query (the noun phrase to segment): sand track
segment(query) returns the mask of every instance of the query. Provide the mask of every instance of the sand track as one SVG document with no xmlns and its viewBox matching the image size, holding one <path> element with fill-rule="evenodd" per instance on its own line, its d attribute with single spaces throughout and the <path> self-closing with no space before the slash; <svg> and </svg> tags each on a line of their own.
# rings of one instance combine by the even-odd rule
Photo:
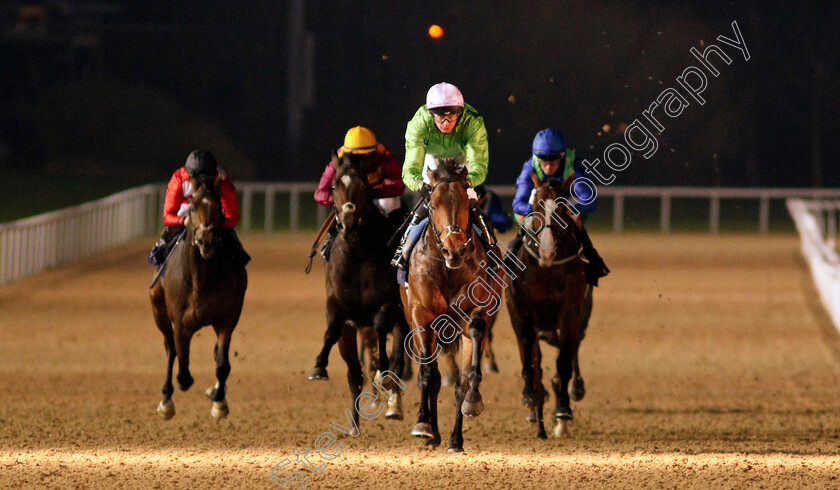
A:
<svg viewBox="0 0 840 490">
<path fill-rule="evenodd" d="M 408 434 L 416 417 L 417 389 L 414 379 L 408 383 L 405 421 L 362 420 L 360 437 L 342 440 L 343 452 L 330 462 L 310 455 L 320 474 L 306 473 L 310 488 L 556 488 L 567 483 L 580 487 L 840 487 L 840 341 L 821 309 L 794 236 L 601 234 L 594 239 L 613 272 L 596 291 L 593 318 L 581 349 L 581 367 L 588 391 L 585 400 L 573 404 L 576 418 L 572 439 L 539 441 L 520 404 L 519 362 L 506 310 L 497 322 L 495 347 L 501 374 L 486 374 L 482 386 L 487 412 L 466 424 L 465 454 L 449 455 L 444 449 L 453 421 L 452 388 L 443 388 L 439 405 L 444 446 L 431 452 Z M 243 316 L 233 338 L 228 397 L 231 417 L 217 425 L 202 391 L 214 383 L 211 330 L 202 330 L 192 344 L 192 370 L 197 383 L 190 391 L 173 395 L 178 414 L 168 422 L 154 415 L 166 367 L 161 336 L 153 324 L 146 289 L 152 271 L 142 260 L 153 237 L 136 246 L 125 246 L 88 261 L 43 273 L 0 289 L 0 390 L 6 402 L 0 407 L 0 487 L 272 487 L 272 468 L 288 457 L 294 463 L 280 471 L 281 478 L 303 468 L 294 457 L 342 417 L 350 402 L 343 363 L 334 351 L 328 383 L 305 381 L 323 334 L 323 268 L 317 264 L 310 276 L 302 274 L 311 234 L 243 236 L 253 257 Z M 544 345 L 544 369 L 552 376 L 555 351 Z"/>
</svg>

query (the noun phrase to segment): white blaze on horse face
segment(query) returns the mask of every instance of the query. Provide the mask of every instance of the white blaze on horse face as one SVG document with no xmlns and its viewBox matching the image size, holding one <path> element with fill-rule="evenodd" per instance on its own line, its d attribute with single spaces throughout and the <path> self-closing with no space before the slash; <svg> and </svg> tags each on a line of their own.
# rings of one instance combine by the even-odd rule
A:
<svg viewBox="0 0 840 490">
<path fill-rule="evenodd" d="M 341 181 L 345 187 L 345 188 L 349 187 L 352 181 L 352 177 L 346 174 L 341 177 Z"/>
<path fill-rule="evenodd" d="M 549 267 L 556 254 L 554 237 L 551 226 L 556 204 L 553 200 L 543 200 L 543 218 L 545 225 L 539 236 L 540 242 L 540 246 L 539 255 L 540 253 L 539 264 L 542 267 Z"/>
</svg>

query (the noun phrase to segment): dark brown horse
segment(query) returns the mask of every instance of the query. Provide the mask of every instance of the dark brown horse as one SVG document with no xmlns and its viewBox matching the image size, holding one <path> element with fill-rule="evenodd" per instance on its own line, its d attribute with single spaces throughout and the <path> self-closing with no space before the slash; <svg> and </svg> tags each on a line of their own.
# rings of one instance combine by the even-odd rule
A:
<svg viewBox="0 0 840 490">
<path fill-rule="evenodd" d="M 394 229 L 373 203 L 373 194 L 363 169 L 366 165 L 366 155 L 345 154 L 341 159 L 334 153 L 332 158 L 337 169 L 333 182 L 333 196 L 336 212 L 338 236 L 332 243 L 326 270 L 326 311 L 327 329 L 324 336 L 324 344 L 308 379 L 328 379 L 327 368 L 331 347 L 338 342 L 340 354 L 348 366 L 348 381 L 353 401 L 361 394 L 364 377 L 360 361 L 355 327 L 373 326 L 378 344 L 377 369 L 381 374 L 389 370 L 397 375 L 402 374 L 405 362 L 403 344 L 407 330 L 396 279 L 396 272 L 389 262 L 392 251 L 388 250 L 387 243 Z M 402 419 L 401 396 L 388 377 L 383 388 L 393 389 L 386 418 Z M 393 344 L 390 359 L 387 350 L 387 335 L 393 333 Z M 359 416 L 354 402 L 353 414 L 357 427 Z"/>
<path fill-rule="evenodd" d="M 455 159 L 437 159 L 437 169 L 429 173 L 432 187 L 429 199 L 429 225 L 414 249 L 410 258 L 409 283 L 404 299 L 407 320 L 412 328 L 410 349 L 414 360 L 420 364 L 418 379 L 421 399 L 417 422 L 412 431 L 412 435 L 427 438 L 426 446 L 436 447 L 441 443 L 437 414 L 437 399 L 442 384 L 436 356 L 443 352 L 442 344 L 463 343 L 460 375 L 454 393 L 456 419 L 449 443 L 449 452 L 463 452 L 462 415 L 479 416 L 485 408 L 479 390 L 482 375 L 480 363 L 488 325 L 501 304 L 501 278 L 494 279 L 486 268 L 488 261 L 487 255 L 470 222 L 469 199 L 467 193 L 466 169 L 458 166 Z"/>
<path fill-rule="evenodd" d="M 538 438 L 546 438 L 542 412 L 546 394 L 542 381 L 541 354 L 538 337 L 560 349 L 556 363 L 557 374 L 551 381 L 556 398 L 555 436 L 560 437 L 568 433 L 568 424 L 573 418 L 568 387 L 574 372 L 574 381 L 570 391 L 576 402 L 584 397 L 585 391 L 578 365 L 578 349 L 584 337 L 592 309 L 592 286 L 587 284 L 581 246 L 572 228 L 576 226 L 570 206 L 563 198 L 569 185 L 553 179 L 541 184 L 534 175 L 536 193 L 534 211 L 522 224 L 527 230 L 525 241 L 517 256 L 527 267 L 514 278 L 506 296 L 506 302 L 519 346 L 524 382 L 523 403 L 531 410 L 527 420 L 538 423 Z"/>
<path fill-rule="evenodd" d="M 244 266 L 237 267 L 221 249 L 220 233 L 225 222 L 218 190 L 222 177 L 199 180 L 191 179 L 194 190 L 185 227 L 185 235 L 174 247 L 166 265 L 165 276 L 151 287 L 150 295 L 155 322 L 164 337 L 167 356 L 167 371 L 162 400 L 156 410 L 165 420 L 174 416 L 172 373 L 175 357 L 179 359 L 178 386 L 184 392 L 194 383 L 189 371 L 190 342 L 193 335 L 204 326 L 212 325 L 217 336 L 214 352 L 217 382 L 215 386 L 207 389 L 206 395 L 213 403 L 210 414 L 218 420 L 228 415 L 228 407 L 225 397 L 225 384 L 230 371 L 229 352 L 231 337 L 240 317 L 247 285 L 247 276 Z"/>
</svg>

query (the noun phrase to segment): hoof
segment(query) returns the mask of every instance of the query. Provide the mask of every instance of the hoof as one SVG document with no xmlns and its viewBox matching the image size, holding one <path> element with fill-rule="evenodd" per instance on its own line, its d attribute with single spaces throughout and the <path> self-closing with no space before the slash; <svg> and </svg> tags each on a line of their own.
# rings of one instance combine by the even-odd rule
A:
<svg viewBox="0 0 840 490">
<path fill-rule="evenodd" d="M 161 401 L 157 407 L 157 412 L 164 420 L 168 420 L 172 418 L 175 414 L 175 409 L 174 404 L 171 399 L 165 402 Z"/>
<path fill-rule="evenodd" d="M 426 440 L 426 441 L 424 446 L 430 449 L 434 449 L 438 447 L 439 447 L 441 441 L 439 436 Z"/>
<path fill-rule="evenodd" d="M 382 388 L 389 391 L 393 391 L 396 385 L 394 381 L 390 376 L 383 379 L 381 372 L 377 370 L 373 378 L 373 384 Z"/>
<path fill-rule="evenodd" d="M 530 423 L 536 423 L 537 421 L 537 415 L 535 409 L 531 408 L 529 411 L 528 415 L 526 417 L 526 421 Z"/>
<path fill-rule="evenodd" d="M 187 374 L 183 376 L 180 373 L 177 378 L 178 386 L 181 391 L 186 391 L 193 385 L 194 381 L 191 375 Z"/>
<path fill-rule="evenodd" d="M 554 430 L 554 437 L 559 438 L 565 438 L 571 436 L 570 425 L 571 427 L 572 420 L 568 418 L 558 418 Z"/>
<path fill-rule="evenodd" d="M 386 418 L 396 420 L 403 420 L 404 416 L 403 415 L 401 395 L 392 391 L 388 401 L 388 409 L 386 413 Z"/>
<path fill-rule="evenodd" d="M 480 394 L 477 390 L 471 397 L 471 393 L 467 393 L 464 401 L 461 406 L 461 410 L 462 414 L 467 416 L 476 417 L 482 414 L 484 410 L 484 405 Z"/>
<path fill-rule="evenodd" d="M 356 438 L 360 435 L 360 431 L 354 428 L 348 433 L 342 431 L 338 431 L 338 433 L 336 436 L 337 439 L 343 439 L 347 437 L 352 437 Z"/>
<path fill-rule="evenodd" d="M 311 371 L 308 377 L 308 380 L 329 380 L 328 374 L 326 368 L 322 368 L 315 366 Z"/>
<path fill-rule="evenodd" d="M 584 397 L 586 392 L 584 382 L 582 378 L 575 378 L 569 391 L 570 397 L 573 401 L 581 401 Z"/>
<path fill-rule="evenodd" d="M 229 412 L 228 406 L 226 400 L 213 402 L 211 410 L 211 416 L 215 418 L 218 422 L 228 416 Z"/>
<path fill-rule="evenodd" d="M 429 438 L 433 438 L 434 434 L 430 423 L 424 422 L 418 422 L 412 430 L 411 435 L 419 437 Z"/>
<path fill-rule="evenodd" d="M 499 370 L 495 361 L 485 361 L 482 368 L 484 371 L 489 372 L 497 373 L 500 371 Z"/>
<path fill-rule="evenodd" d="M 449 447 L 447 451 L 449 453 L 463 453 L 464 451 L 465 450 L 461 447 Z"/>
</svg>

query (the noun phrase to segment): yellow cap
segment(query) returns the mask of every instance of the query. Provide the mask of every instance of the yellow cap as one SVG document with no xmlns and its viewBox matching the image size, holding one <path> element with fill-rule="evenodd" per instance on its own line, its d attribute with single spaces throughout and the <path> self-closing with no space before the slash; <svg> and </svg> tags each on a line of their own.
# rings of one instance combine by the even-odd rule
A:
<svg viewBox="0 0 840 490">
<path fill-rule="evenodd" d="M 346 134 L 344 141 L 344 151 L 352 153 L 366 153 L 374 151 L 377 146 L 377 142 L 373 132 L 365 127 L 357 126 L 350 129 Z"/>
</svg>

